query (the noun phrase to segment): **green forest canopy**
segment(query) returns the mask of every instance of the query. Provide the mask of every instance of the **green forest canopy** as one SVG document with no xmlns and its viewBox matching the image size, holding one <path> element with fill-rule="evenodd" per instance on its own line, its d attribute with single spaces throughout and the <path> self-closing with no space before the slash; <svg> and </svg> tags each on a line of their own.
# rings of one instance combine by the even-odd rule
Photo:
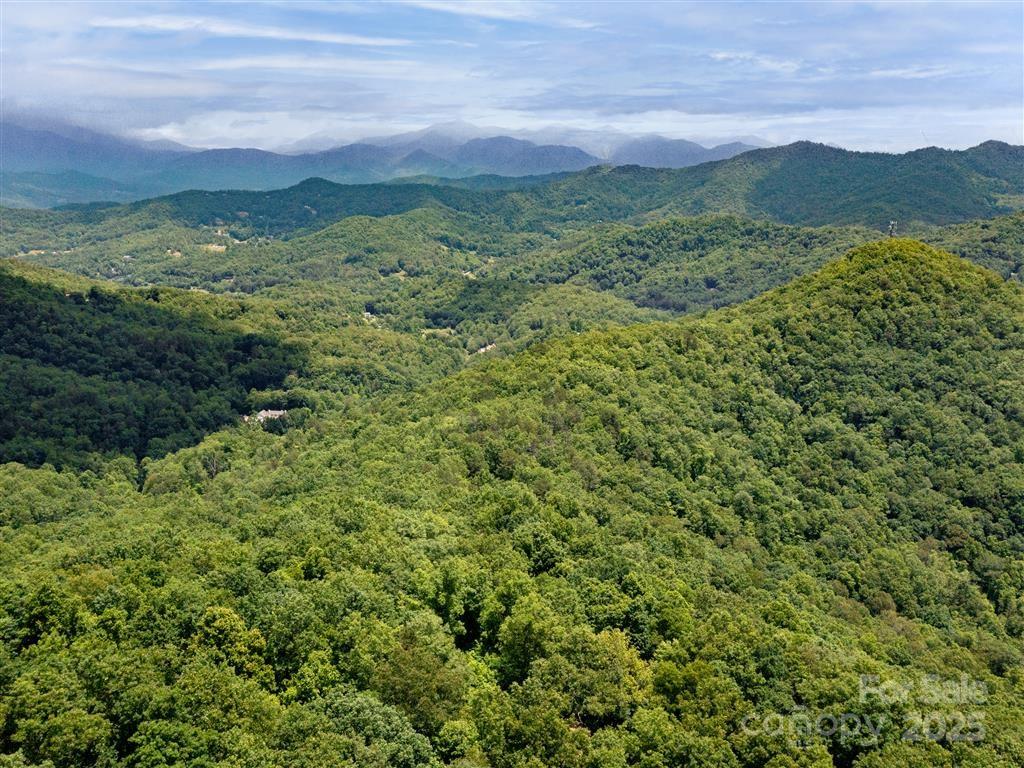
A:
<svg viewBox="0 0 1024 768">
<path fill-rule="evenodd" d="M 52 211 L 3 211 L 0 300 L 0 486 L 0 765 L 79 766 L 628 766 L 1007 768 L 1024 763 L 1024 293 L 1019 284 L 1024 254 L 1024 149 L 992 141 L 963 152 L 853 153 L 803 142 L 678 171 L 609 167 L 511 183 L 498 178 L 345 187 L 316 179 L 273 192 L 190 192 L 124 206 L 90 205 Z M 984 699 L 966 713 L 949 702 L 861 700 L 861 675 L 911 687 L 928 675 L 985 685 Z M 806 715 L 872 717 L 879 735 L 754 733 L 744 723 Z M 915 716 L 938 718 L 939 738 L 908 742 L 906 729 Z M 978 265 L 910 240 L 877 240 L 893 218 L 902 230 Z M 263 425 L 240 418 L 261 408 L 288 409 L 287 417 Z M 950 740 L 970 720 L 980 740 Z"/>
<path fill-rule="evenodd" d="M 91 454 L 157 456 L 197 442 L 201 437 L 246 412 L 251 392 L 279 388 L 287 375 L 303 367 L 301 351 L 268 335 L 245 331 L 210 316 L 185 313 L 162 291 L 117 292 L 70 282 L 62 286 L 44 282 L 50 273 L 0 267 L 0 413 L 0 462 L 17 461 L 30 465 L 80 463 Z"/>
<path fill-rule="evenodd" d="M 18 753 L 12 764 L 163 766 L 189 765 L 794 766 L 1017 766 L 1022 759 L 1024 589 L 1024 290 L 1014 282 L 911 240 L 893 240 L 859 247 L 808 276 L 739 306 L 698 317 L 583 334 L 543 343 L 419 389 L 320 412 L 281 436 L 252 425 L 229 426 L 189 448 L 143 464 L 144 484 L 136 486 L 134 461 L 116 458 L 90 473 L 0 466 L 0 617 L 3 751 Z M 863 673 L 906 684 L 925 674 L 984 681 L 984 738 L 978 743 L 902 739 L 913 705 L 860 702 L 857 682 Z M 885 715 L 878 744 L 833 735 L 797 742 L 743 728 L 744 716 L 803 711 Z"/>
</svg>

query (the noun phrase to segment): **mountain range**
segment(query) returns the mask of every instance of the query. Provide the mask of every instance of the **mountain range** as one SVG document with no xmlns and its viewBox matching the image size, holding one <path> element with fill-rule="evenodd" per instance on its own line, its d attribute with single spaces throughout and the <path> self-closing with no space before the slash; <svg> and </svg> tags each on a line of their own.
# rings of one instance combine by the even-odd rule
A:
<svg viewBox="0 0 1024 768">
<path fill-rule="evenodd" d="M 1024 147 L 990 141 L 960 152 L 929 148 L 894 156 L 799 142 L 674 169 L 615 162 L 685 163 L 699 151 L 686 142 L 642 137 L 609 148 L 609 161 L 593 167 L 582 147 L 430 130 L 298 154 L 131 144 L 75 131 L 10 133 L 19 183 L 41 190 L 55 176 L 99 196 L 154 177 L 258 188 L 182 191 L 133 202 L 0 209 L 0 464 L 0 765 L 75 768 L 279 766 L 386 768 L 711 768 L 1018 768 L 1023 750 L 1024 600 Z M 899 692 L 921 684 L 984 690 L 964 714 L 960 701 L 864 697 L 865 679 Z M 373 184 L 336 183 L 330 169 L 378 169 L 391 163 L 418 173 Z M 869 730 L 765 733 L 771 723 L 866 723 Z M 944 733 L 963 724 L 969 739 L 907 738 L 924 716 Z M 561 167 L 546 175 L 445 177 L 455 168 L 533 171 Z M 279 190 L 260 185 L 317 173 Z M 115 167 L 125 182 L 89 173 Z"/>
<path fill-rule="evenodd" d="M 460 124 L 438 126 L 415 132 L 375 138 L 320 150 L 283 153 L 241 148 L 199 150 L 174 144 L 133 141 L 76 127 L 53 125 L 23 125 L 9 121 L 0 124 L 0 192 L 6 206 L 39 207 L 98 201 L 124 202 L 189 189 L 275 189 L 291 185 L 313 176 L 341 183 L 368 183 L 423 174 L 453 179 L 487 173 L 515 177 L 581 170 L 601 164 L 630 164 L 674 168 L 730 157 L 754 147 L 736 141 L 709 148 L 690 142 L 653 137 L 620 141 L 607 157 L 599 157 L 573 145 L 535 142 L 506 135 L 483 135 Z"/>
<path fill-rule="evenodd" d="M 340 184 L 316 177 L 287 188 L 267 191 L 187 191 L 121 206 L 91 206 L 52 214 L 52 237 L 65 225 L 83 241 L 88 231 L 123 232 L 142 218 L 228 228 L 242 237 L 257 235 L 279 237 L 320 229 L 350 215 L 386 216 L 438 205 L 479 218 L 476 231 L 497 221 L 506 230 L 550 231 L 552 225 L 579 227 L 603 222 L 710 213 L 729 213 L 799 225 L 856 224 L 884 231 L 894 219 L 903 230 L 916 224 L 939 225 L 1019 211 L 1024 195 L 1024 147 L 991 141 L 961 152 L 929 148 L 899 155 L 854 152 L 808 142 L 750 151 L 729 159 L 678 169 L 656 169 L 633 166 L 598 166 L 571 173 L 517 179 L 484 175 L 448 183 L 434 175 L 384 184 Z M 39 216 L 10 212 L 5 218 L 8 254 L 40 247 L 33 239 L 21 241 L 14 235 Z M 387 151 L 367 145 L 352 145 L 337 151 L 352 156 Z M 253 151 L 253 162 L 286 157 Z M 237 152 L 216 150 L 209 153 L 229 161 Z"/>
</svg>

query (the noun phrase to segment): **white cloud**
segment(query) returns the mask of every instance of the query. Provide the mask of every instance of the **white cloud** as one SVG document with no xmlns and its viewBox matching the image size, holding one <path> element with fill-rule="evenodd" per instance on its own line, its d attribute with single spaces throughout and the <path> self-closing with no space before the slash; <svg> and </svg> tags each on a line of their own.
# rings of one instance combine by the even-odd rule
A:
<svg viewBox="0 0 1024 768">
<path fill-rule="evenodd" d="M 631 130 L 721 136 L 758 132 L 778 142 L 801 137 L 874 148 L 940 143 L 967 145 L 991 137 L 1021 141 L 1021 5 L 907 4 L 668 3 L 416 0 L 341 4 L 303 0 L 277 0 L 252 6 L 236 2 L 9 2 L 4 3 L 3 103 L 54 111 L 70 120 L 118 130 L 159 127 L 188 142 L 273 146 L 340 125 L 358 136 L 456 119 L 525 128 L 547 122 L 596 127 L 609 123 Z M 236 115 L 225 123 L 225 108 L 250 115 L 256 122 L 245 126 Z M 599 36 L 570 30 L 573 26 L 612 31 Z"/>
<path fill-rule="evenodd" d="M 291 55 L 265 55 L 203 60 L 184 65 L 184 68 L 196 71 L 260 71 L 267 70 L 308 74 L 413 81 L 431 81 L 467 78 L 467 73 L 456 68 L 430 64 L 410 59 L 381 59 L 346 57 Z"/>
<path fill-rule="evenodd" d="M 269 111 L 254 115 L 248 112 L 229 110 L 217 110 L 192 115 L 180 121 L 169 122 L 155 127 L 133 131 L 132 135 L 141 139 L 166 139 L 203 147 L 223 147 L 246 146 L 268 149 L 318 133 L 327 134 L 337 137 L 343 142 L 371 132 L 383 134 L 423 127 L 418 123 L 407 123 L 368 112 L 332 113 L 285 111 Z"/>
<path fill-rule="evenodd" d="M 596 22 L 563 16 L 560 7 L 556 4 L 529 2 L 522 0 L 400 0 L 404 4 L 431 11 L 496 20 L 542 23 L 552 26 L 586 29 L 592 29 L 601 26 Z"/>
<path fill-rule="evenodd" d="M 994 42 L 987 42 L 968 44 L 960 46 L 960 51 L 964 53 L 985 56 L 1000 56 L 1015 55 L 1020 56 L 1024 49 L 1024 40 L 1017 40 L 1019 41 L 1006 43 Z"/>
<path fill-rule="evenodd" d="M 468 0 L 464 2 L 448 0 L 403 0 L 403 4 L 409 5 L 424 9 L 448 13 L 494 19 L 507 20 L 532 20 L 536 14 L 536 4 L 514 0 L 492 2 Z"/>
<path fill-rule="evenodd" d="M 268 39 L 302 41 L 344 45 L 375 46 L 391 47 L 408 45 L 412 41 L 395 38 L 371 37 L 344 33 L 307 31 L 292 28 L 259 26 L 207 17 L 195 17 L 151 15 L 130 17 L 105 17 L 92 20 L 89 25 L 96 28 L 103 28 L 176 33 L 194 33 L 216 37 L 263 38 Z"/>
<path fill-rule="evenodd" d="M 943 66 L 916 66 L 912 67 L 908 67 L 885 69 L 879 69 L 873 70 L 868 73 L 869 77 L 876 78 L 915 79 L 925 79 L 945 76 L 954 73 L 951 68 Z"/>
<path fill-rule="evenodd" d="M 61 102 L 67 104 L 93 99 L 106 99 L 123 102 L 130 99 L 157 100 L 188 98 L 195 99 L 225 95 L 230 92 L 230 85 L 180 70 L 174 72 L 154 68 L 113 66 L 106 62 L 76 58 L 65 58 L 49 62 L 45 68 L 26 67 L 22 65 L 11 67 L 11 73 L 17 80 L 22 93 L 53 92 L 53 83 L 59 81 Z"/>
<path fill-rule="evenodd" d="M 785 59 L 750 52 L 722 51 L 710 52 L 710 58 L 716 61 L 730 63 L 749 64 L 758 69 L 772 72 L 789 73 L 794 73 L 803 67 L 800 61 Z"/>
</svg>

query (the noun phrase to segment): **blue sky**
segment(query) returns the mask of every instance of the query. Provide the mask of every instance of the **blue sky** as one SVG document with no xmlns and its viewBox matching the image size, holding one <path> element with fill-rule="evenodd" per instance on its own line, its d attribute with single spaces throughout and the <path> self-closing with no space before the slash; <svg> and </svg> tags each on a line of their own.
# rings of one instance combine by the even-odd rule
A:
<svg viewBox="0 0 1024 768">
<path fill-rule="evenodd" d="M 6 114 L 40 110 L 75 122 L 149 138 L 165 138 L 206 146 L 280 146 L 315 133 L 349 139 L 459 120 L 520 130 L 558 124 L 578 129 L 615 129 L 701 139 L 757 134 L 777 144 L 805 138 L 856 148 L 898 151 L 927 144 L 963 148 L 991 137 L 1024 144 L 1024 2 L 1014 2 L 604 3 L 417 0 L 383 3 L 307 2 L 185 3 L 80 2 L 65 4 L 3 0 L 1 100 Z"/>
</svg>

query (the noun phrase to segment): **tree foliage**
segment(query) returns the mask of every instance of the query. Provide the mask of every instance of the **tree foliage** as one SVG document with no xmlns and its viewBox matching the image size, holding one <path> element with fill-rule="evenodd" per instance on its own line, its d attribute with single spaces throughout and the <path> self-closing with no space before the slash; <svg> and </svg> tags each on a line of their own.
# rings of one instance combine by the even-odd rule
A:
<svg viewBox="0 0 1024 768">
<path fill-rule="evenodd" d="M 1011 768 L 1022 759 L 1024 588 L 1024 291 L 1014 282 L 913 241 L 893 240 L 858 248 L 778 290 L 705 316 L 581 334 L 542 343 L 417 389 L 323 410 L 280 435 L 251 424 L 225 427 L 189 448 L 143 463 L 144 482 L 135 486 L 131 461 L 111 460 L 88 472 L 0 465 L 0 677 L 4 687 L 0 744 L 12 765 L 260 766 L 822 766 L 934 765 Z M 905 741 L 906 707 L 861 701 L 857 682 L 862 673 L 904 684 L 928 675 L 985 682 L 985 735 L 980 743 Z M 746 730 L 744 717 L 803 711 L 891 716 L 874 745 L 818 734 L 804 742 Z"/>
<path fill-rule="evenodd" d="M 300 350 L 269 335 L 243 331 L 213 317 L 185 313 L 160 301 L 168 295 L 158 290 L 130 293 L 106 290 L 95 285 L 68 289 L 26 278 L 40 275 L 0 269 L 0 409 L 5 414 L 0 431 L 0 461 L 18 461 L 31 465 L 81 463 L 90 453 L 156 456 L 193 443 L 244 412 L 251 392 L 279 388 L 287 375 L 304 365 Z"/>
</svg>

